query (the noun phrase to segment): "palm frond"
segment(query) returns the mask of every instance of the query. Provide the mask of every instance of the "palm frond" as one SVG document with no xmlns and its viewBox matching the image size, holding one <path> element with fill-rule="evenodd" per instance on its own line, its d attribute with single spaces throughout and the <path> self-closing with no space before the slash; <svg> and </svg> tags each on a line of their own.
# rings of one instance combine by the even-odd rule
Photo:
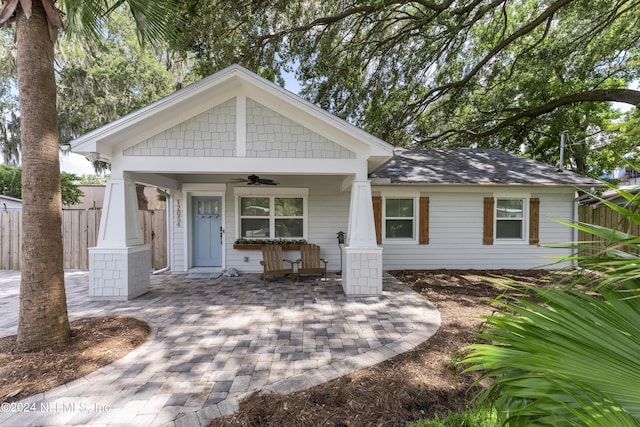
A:
<svg viewBox="0 0 640 427">
<path fill-rule="evenodd" d="M 507 296 L 496 302 L 501 306 L 497 314 L 486 318 L 486 328 L 478 335 L 494 344 L 477 344 L 470 347 L 474 352 L 462 362 L 472 364 L 467 370 L 484 370 L 483 378 L 494 378 L 493 382 L 483 397 L 498 396 L 495 403 L 504 420 L 510 419 L 517 426 L 519 419 L 535 420 L 542 425 L 570 425 L 579 422 L 579 416 L 590 418 L 615 417 L 640 421 L 640 366 L 636 355 L 640 347 L 640 298 L 629 299 L 617 289 L 608 287 L 593 295 L 571 289 L 541 289 L 524 285 L 515 285 L 527 298 Z"/>
<path fill-rule="evenodd" d="M 128 8 L 136 24 L 136 33 L 141 44 L 150 43 L 156 43 L 169 40 L 175 36 L 174 25 L 171 25 L 170 19 L 175 19 L 175 15 L 171 13 L 177 2 L 170 0 L 117 0 L 113 1 L 103 0 L 85 0 L 81 1 L 71 0 L 61 0 L 61 8 L 66 16 L 66 22 L 68 30 L 68 34 L 82 37 L 98 45 L 104 36 L 105 21 L 109 19 L 110 14 L 115 10 L 122 7 Z"/>
</svg>

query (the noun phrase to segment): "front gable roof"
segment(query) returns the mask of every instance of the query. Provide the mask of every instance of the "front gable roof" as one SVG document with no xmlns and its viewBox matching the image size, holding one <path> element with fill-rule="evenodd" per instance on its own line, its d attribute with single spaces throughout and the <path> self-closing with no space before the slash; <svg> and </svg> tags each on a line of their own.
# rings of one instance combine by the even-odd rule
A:
<svg viewBox="0 0 640 427">
<path fill-rule="evenodd" d="M 440 149 L 417 148 L 413 149 L 396 149 L 394 157 L 369 175 L 378 182 L 413 184 L 486 184 L 507 185 L 511 184 L 532 185 L 602 186 L 600 181 L 569 171 L 561 170 L 553 166 L 497 149 Z"/>
<path fill-rule="evenodd" d="M 374 168 L 392 156 L 393 147 L 385 142 L 312 104 L 296 95 L 238 65 L 233 65 L 160 100 L 90 132 L 71 142 L 73 151 L 84 154 L 97 153 L 110 160 L 115 150 L 125 150 L 150 139 L 210 110 L 216 106 L 233 99 L 239 94 L 251 99 L 314 132 L 324 136 L 351 151 L 363 153 Z"/>
</svg>

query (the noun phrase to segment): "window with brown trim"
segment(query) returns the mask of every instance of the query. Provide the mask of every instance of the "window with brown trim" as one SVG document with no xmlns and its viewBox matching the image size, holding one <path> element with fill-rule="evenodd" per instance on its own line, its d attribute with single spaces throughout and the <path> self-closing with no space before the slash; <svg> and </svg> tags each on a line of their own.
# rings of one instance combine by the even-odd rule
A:
<svg viewBox="0 0 640 427">
<path fill-rule="evenodd" d="M 525 200 L 521 198 L 496 198 L 495 235 L 496 240 L 523 240 L 525 229 Z"/>
<path fill-rule="evenodd" d="M 389 197 L 373 196 L 372 201 L 377 243 L 382 245 L 383 241 L 390 243 L 393 242 L 401 242 L 425 244 L 429 243 L 429 197 L 417 197 L 405 196 Z"/>
<path fill-rule="evenodd" d="M 415 235 L 416 229 L 415 225 L 416 221 L 415 212 L 415 198 L 385 198 L 383 211 L 384 235 L 384 240 L 415 240 Z"/>
<path fill-rule="evenodd" d="M 494 241 L 503 242 L 525 242 L 528 234 L 528 244 L 535 245 L 539 243 L 539 227 L 540 217 L 539 208 L 540 202 L 539 198 L 517 197 L 505 196 L 484 197 L 483 222 L 483 245 L 494 245 Z"/>
</svg>

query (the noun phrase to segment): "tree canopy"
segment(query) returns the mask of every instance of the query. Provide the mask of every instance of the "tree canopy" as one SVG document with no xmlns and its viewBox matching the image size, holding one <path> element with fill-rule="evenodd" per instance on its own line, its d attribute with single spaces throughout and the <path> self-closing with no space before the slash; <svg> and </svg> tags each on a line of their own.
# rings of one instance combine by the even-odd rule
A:
<svg viewBox="0 0 640 427">
<path fill-rule="evenodd" d="M 21 179 L 22 171 L 21 167 L 0 164 L 0 194 L 12 197 L 18 198 L 22 197 Z M 79 187 L 80 177 L 71 173 L 61 172 L 61 181 L 62 201 L 63 205 L 68 206 L 74 205 L 80 203 L 80 199 L 84 194 Z"/>
<path fill-rule="evenodd" d="M 155 46 L 141 46 L 135 32 L 131 15 L 124 10 L 118 9 L 112 12 L 110 20 L 101 23 L 103 38 L 99 40 L 70 37 L 60 38 L 56 46 L 56 70 L 59 142 L 63 144 L 87 132 L 147 105 L 172 92 L 183 78 L 173 71 L 177 68 L 175 62 L 169 63 L 170 55 L 158 42 Z M 5 163 L 19 164 L 20 133 L 19 128 L 19 108 L 16 94 L 17 80 L 17 70 L 15 66 L 15 47 L 13 31 L 0 32 L 3 44 L 0 53 L 0 111 L 0 142 Z"/>
<path fill-rule="evenodd" d="M 144 47 L 139 44 L 129 15 L 117 9 L 109 21 L 104 23 L 103 32 L 104 38 L 97 43 L 77 38 L 69 38 L 62 40 L 58 45 L 56 60 L 57 64 L 58 122 L 61 143 L 65 143 L 87 132 L 147 105 L 174 91 L 175 78 L 162 61 L 163 51 L 155 48 Z"/>
<path fill-rule="evenodd" d="M 570 146 L 570 165 L 576 170 L 598 175 L 621 145 L 608 148 L 612 124 L 620 115 L 609 102 L 616 101 L 634 105 L 640 104 L 640 91 L 630 88 L 640 74 L 640 0 L 557 0 L 553 2 L 493 0 L 454 1 L 334 0 L 299 3 L 276 0 L 228 2 L 210 1 L 189 2 L 180 12 L 186 16 L 177 48 L 195 53 L 197 65 L 193 70 L 203 76 L 235 61 L 271 79 L 282 82 L 283 71 L 294 70 L 302 86 L 302 96 L 396 145 L 497 147 L 515 152 L 522 150 L 529 156 L 552 163 L 558 161 L 560 132 L 568 130 L 575 144 Z M 634 150 L 627 146 L 622 152 Z"/>
</svg>

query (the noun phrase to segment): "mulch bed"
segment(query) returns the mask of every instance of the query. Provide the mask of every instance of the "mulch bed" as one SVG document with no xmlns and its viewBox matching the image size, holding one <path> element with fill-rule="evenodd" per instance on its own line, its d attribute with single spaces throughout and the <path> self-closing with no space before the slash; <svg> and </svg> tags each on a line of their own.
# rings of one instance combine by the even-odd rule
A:
<svg viewBox="0 0 640 427">
<path fill-rule="evenodd" d="M 0 403 L 16 401 L 51 389 L 55 387 L 82 377 L 121 358 L 146 341 L 150 333 L 150 328 L 146 323 L 134 318 L 116 315 L 105 317 L 87 318 L 71 322 L 72 339 L 69 345 L 44 349 L 40 351 L 21 353 L 15 353 L 16 335 L 0 338 Z"/>
<path fill-rule="evenodd" d="M 441 316 L 441 327 L 434 336 L 414 349 L 374 366 L 303 391 L 285 395 L 274 393 L 261 395 L 256 393 L 241 402 L 239 411 L 231 416 L 213 420 L 208 427 L 239 426 L 330 426 L 334 427 L 357 426 L 404 426 L 408 422 L 467 409 L 475 392 L 486 384 L 475 384 L 478 373 L 462 373 L 464 367 L 457 364 L 464 356 L 463 347 L 476 342 L 475 334 L 483 320 L 480 316 L 489 315 L 494 311 L 490 301 L 504 292 L 504 288 L 487 282 L 485 278 L 506 278 L 547 286 L 553 279 L 545 279 L 547 271 L 495 270 L 486 271 L 470 270 L 430 270 L 426 271 L 394 271 L 393 275 L 424 296 L 439 309 Z"/>
</svg>

